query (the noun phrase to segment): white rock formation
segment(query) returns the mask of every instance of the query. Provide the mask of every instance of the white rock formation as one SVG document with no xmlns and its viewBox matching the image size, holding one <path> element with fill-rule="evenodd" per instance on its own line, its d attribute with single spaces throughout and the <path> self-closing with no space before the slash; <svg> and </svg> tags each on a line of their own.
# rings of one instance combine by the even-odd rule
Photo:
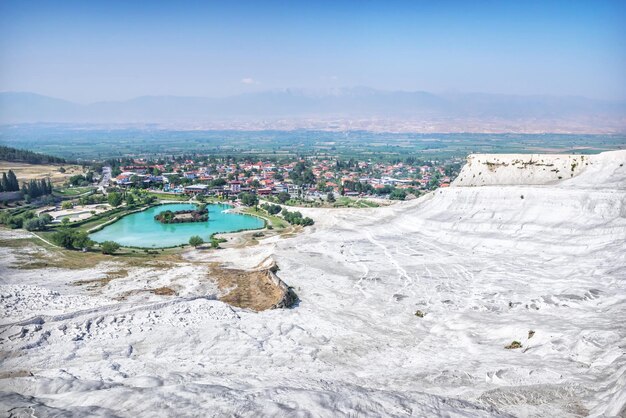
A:
<svg viewBox="0 0 626 418">
<path fill-rule="evenodd" d="M 280 278 L 294 287 L 302 302 L 293 309 L 253 313 L 231 308 L 220 302 L 192 295 L 162 298 L 141 303 L 97 303 L 74 296 L 78 289 L 66 286 L 57 272 L 31 286 L 28 273 L 1 268 L 0 297 L 4 317 L 0 332 L 2 371 L 1 409 L 13 413 L 138 416 L 469 416 L 607 416 L 624 414 L 626 391 L 626 151 L 583 157 L 534 156 L 565 171 L 562 181 L 538 164 L 523 164 L 530 156 L 473 156 L 453 187 L 436 191 L 420 199 L 383 208 L 354 210 L 302 210 L 317 221 L 315 226 L 292 239 L 268 238 L 258 246 L 213 252 L 211 260 L 253 266 L 271 254 L 278 262 Z M 495 160 L 508 163 L 491 169 L 483 163 Z M 504 349 L 513 341 L 520 341 L 522 349 Z M 15 301 L 44 300 L 36 306 Z M 571 173 L 573 160 L 580 161 Z"/>
<path fill-rule="evenodd" d="M 455 186 L 515 185 L 533 185 L 554 183 L 560 180 L 573 177 L 584 171 L 593 161 L 597 161 L 597 156 L 579 155 L 537 154 L 477 154 L 469 156 L 466 164 L 460 174 L 454 182 Z"/>
</svg>

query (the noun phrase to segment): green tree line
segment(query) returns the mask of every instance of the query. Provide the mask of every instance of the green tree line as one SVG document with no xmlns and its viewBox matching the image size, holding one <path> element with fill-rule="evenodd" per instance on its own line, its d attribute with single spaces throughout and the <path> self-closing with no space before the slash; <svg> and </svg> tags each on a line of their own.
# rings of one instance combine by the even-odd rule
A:
<svg viewBox="0 0 626 418">
<path fill-rule="evenodd" d="M 38 197 L 51 194 L 52 192 L 52 185 L 49 179 L 44 179 L 36 180 L 32 179 L 27 183 L 23 183 L 22 188 L 23 193 L 27 195 L 32 199 L 38 198 Z"/>
<path fill-rule="evenodd" d="M 12 162 L 22 162 L 34 164 L 67 163 L 65 159 L 57 157 L 25 150 L 4 146 L 0 146 L 0 160 Z"/>
</svg>

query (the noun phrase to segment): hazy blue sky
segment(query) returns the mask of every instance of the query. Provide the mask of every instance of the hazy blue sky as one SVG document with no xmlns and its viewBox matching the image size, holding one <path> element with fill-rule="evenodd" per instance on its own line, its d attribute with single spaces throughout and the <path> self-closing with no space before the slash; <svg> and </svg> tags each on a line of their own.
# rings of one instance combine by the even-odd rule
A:
<svg viewBox="0 0 626 418">
<path fill-rule="evenodd" d="M 218 96 L 285 87 L 319 88 L 365 86 L 390 90 L 422 90 L 434 92 L 476 92 L 528 94 L 581 95 L 596 98 L 626 99 L 626 1 L 491 2 L 487 1 L 448 2 L 442 1 L 344 1 L 224 2 L 152 1 L 0 1 L 0 91 L 29 91 L 84 102 L 160 94 Z"/>
</svg>

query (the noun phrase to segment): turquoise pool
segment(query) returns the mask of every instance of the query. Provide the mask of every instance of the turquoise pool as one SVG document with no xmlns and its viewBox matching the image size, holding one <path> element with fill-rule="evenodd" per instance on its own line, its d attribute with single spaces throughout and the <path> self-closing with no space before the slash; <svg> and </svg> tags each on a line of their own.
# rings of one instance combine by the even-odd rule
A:
<svg viewBox="0 0 626 418">
<path fill-rule="evenodd" d="M 209 214 L 209 220 L 205 222 L 173 224 L 163 224 L 154 220 L 154 216 L 162 211 L 169 210 L 175 211 L 193 209 L 196 205 L 185 203 L 183 204 L 167 204 L 153 207 L 146 210 L 128 215 L 96 232 L 90 234 L 90 238 L 97 242 L 114 241 L 124 246 L 147 247 L 168 247 L 188 243 L 190 236 L 197 235 L 208 241 L 212 233 L 221 232 L 232 232 L 240 230 L 249 230 L 263 228 L 264 224 L 263 220 L 254 216 L 223 212 L 233 207 L 228 205 L 218 204 L 208 204 Z"/>
</svg>

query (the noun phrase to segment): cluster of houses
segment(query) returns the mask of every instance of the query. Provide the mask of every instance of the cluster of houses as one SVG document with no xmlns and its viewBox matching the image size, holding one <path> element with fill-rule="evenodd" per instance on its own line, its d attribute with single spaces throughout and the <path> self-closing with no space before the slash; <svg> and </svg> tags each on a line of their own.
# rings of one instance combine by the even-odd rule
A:
<svg viewBox="0 0 626 418">
<path fill-rule="evenodd" d="M 359 161 L 354 163 L 348 168 L 332 159 L 307 158 L 306 164 L 316 180 L 307 184 L 294 182 L 290 175 L 300 160 L 279 164 L 269 161 L 230 163 L 207 165 L 189 160 L 169 166 L 153 164 L 143 160 L 136 160 L 134 165 L 121 167 L 122 172 L 113 179 L 115 184 L 120 187 L 140 187 L 178 194 L 201 194 L 228 197 L 244 192 L 251 192 L 261 196 L 285 192 L 291 195 L 307 196 L 327 194 L 329 192 L 345 195 L 354 195 L 359 194 L 343 187 L 348 182 L 369 184 L 373 190 L 394 188 L 401 189 L 425 189 L 432 185 L 432 178 L 436 179 L 438 187 L 447 187 L 451 178 L 446 174 L 444 164 L 434 164 L 412 165 L 400 162 L 394 164 Z"/>
</svg>

